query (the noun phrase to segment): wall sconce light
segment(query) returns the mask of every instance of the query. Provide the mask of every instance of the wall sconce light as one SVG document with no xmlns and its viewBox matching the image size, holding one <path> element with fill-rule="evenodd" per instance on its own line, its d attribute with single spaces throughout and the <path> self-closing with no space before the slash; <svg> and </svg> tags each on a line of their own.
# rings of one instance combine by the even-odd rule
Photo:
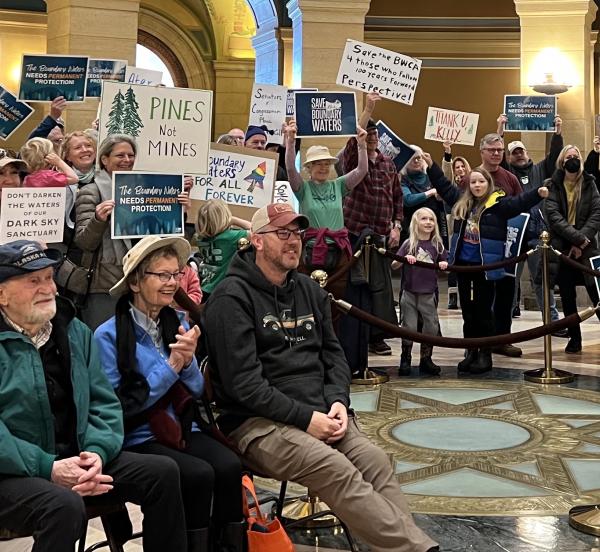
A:
<svg viewBox="0 0 600 552">
<path fill-rule="evenodd" d="M 535 91 L 544 94 L 551 95 L 555 95 L 563 93 L 573 86 L 576 77 L 573 66 L 565 55 L 556 48 L 544 48 L 538 55 L 532 64 L 531 70 L 529 76 L 529 86 Z"/>
</svg>

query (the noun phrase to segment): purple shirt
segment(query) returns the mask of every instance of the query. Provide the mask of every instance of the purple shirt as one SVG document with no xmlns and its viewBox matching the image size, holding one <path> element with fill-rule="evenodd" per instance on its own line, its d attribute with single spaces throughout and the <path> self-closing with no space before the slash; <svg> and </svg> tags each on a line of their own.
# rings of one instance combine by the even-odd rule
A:
<svg viewBox="0 0 600 552">
<path fill-rule="evenodd" d="M 421 267 L 404 263 L 402 267 L 403 272 L 402 277 L 402 289 L 417 294 L 427 294 L 434 293 L 438 287 L 437 275 L 436 270 Z M 429 240 L 425 241 L 419 240 L 417 247 L 417 253 L 414 255 L 418 261 L 433 263 L 447 260 L 448 255 L 446 249 L 440 254 Z M 409 241 L 407 239 L 397 251 L 397 255 L 404 256 L 408 254 Z"/>
</svg>

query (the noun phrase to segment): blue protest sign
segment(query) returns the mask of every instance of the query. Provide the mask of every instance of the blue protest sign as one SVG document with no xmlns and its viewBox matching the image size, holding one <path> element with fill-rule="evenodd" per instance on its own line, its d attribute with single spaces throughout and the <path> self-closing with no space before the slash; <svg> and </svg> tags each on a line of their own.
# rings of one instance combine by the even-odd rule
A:
<svg viewBox="0 0 600 552">
<path fill-rule="evenodd" d="M 554 120 L 556 116 L 556 96 L 535 96 L 513 95 L 505 95 L 504 100 L 504 112 L 507 118 L 505 126 L 505 131 L 514 131 L 555 132 L 555 127 Z"/>
<path fill-rule="evenodd" d="M 318 88 L 298 88 L 296 89 L 288 89 L 287 93 L 286 112 L 286 117 L 294 117 L 295 114 L 294 109 L 294 96 L 296 92 L 307 91 L 318 91 Z"/>
<path fill-rule="evenodd" d="M 376 124 L 379 138 L 378 148 L 381 153 L 391 158 L 396 166 L 397 171 L 400 171 L 404 166 L 413 156 L 416 152 L 411 147 L 394 133 L 383 121 L 379 120 Z"/>
<path fill-rule="evenodd" d="M 23 102 L 21 102 L 11 93 L 0 85 L 0 138 L 5 140 L 35 111 L 30 106 Z"/>
<path fill-rule="evenodd" d="M 355 136 L 357 124 L 355 94 L 351 92 L 294 92 L 295 104 L 294 108 L 298 128 L 297 137 L 344 137 Z"/>
<path fill-rule="evenodd" d="M 84 56 L 31 55 L 24 54 L 23 59 L 20 86 L 18 99 L 29 101 L 50 102 L 58 96 L 63 96 L 67 101 L 76 102 L 83 102 L 85 98 L 87 71 L 89 58 Z"/>
<path fill-rule="evenodd" d="M 113 172 L 113 197 L 115 201 L 115 206 L 111 221 L 111 238 L 139 238 L 149 235 L 183 235 L 184 219 L 183 207 L 178 201 L 178 196 L 183 190 L 183 174 L 161 174 L 147 173 L 128 171 L 130 172 Z"/>
<path fill-rule="evenodd" d="M 124 82 L 127 65 L 127 60 L 105 59 L 89 59 L 86 90 L 86 97 L 101 97 L 102 87 L 102 80 L 106 80 Z"/>
<path fill-rule="evenodd" d="M 600 271 L 600 256 L 593 256 L 595 257 L 590 257 L 589 261 L 593 270 Z M 594 279 L 597 291 L 599 296 L 600 296 L 600 277 L 595 277 Z"/>
<path fill-rule="evenodd" d="M 505 243 L 505 247 L 504 258 L 511 258 L 519 255 L 521 247 L 525 234 L 526 227 L 530 217 L 530 213 L 522 213 L 507 221 L 507 237 Z M 513 265 L 505 268 L 506 275 L 516 277 L 517 269 L 517 262 Z"/>
</svg>

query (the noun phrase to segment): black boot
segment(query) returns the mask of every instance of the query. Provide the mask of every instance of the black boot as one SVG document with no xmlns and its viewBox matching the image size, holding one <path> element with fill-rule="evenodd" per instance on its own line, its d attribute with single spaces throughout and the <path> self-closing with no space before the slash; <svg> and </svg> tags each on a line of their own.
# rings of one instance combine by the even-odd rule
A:
<svg viewBox="0 0 600 552">
<path fill-rule="evenodd" d="M 228 523 L 223 527 L 219 544 L 216 549 L 217 552 L 245 552 L 247 549 L 247 539 L 246 535 L 247 525 L 245 521 Z"/>
<path fill-rule="evenodd" d="M 210 552 L 209 543 L 209 528 L 202 528 L 200 529 L 192 530 L 188 530 L 187 533 L 188 549 L 187 547 L 188 552 Z"/>
<path fill-rule="evenodd" d="M 458 308 L 458 294 L 454 292 L 455 293 L 452 292 L 448 294 L 448 309 L 451 310 L 457 310 Z"/>
<path fill-rule="evenodd" d="M 441 370 L 440 367 L 433 362 L 430 356 L 426 357 L 420 359 L 419 368 L 420 371 L 430 375 L 440 375 Z"/>
<path fill-rule="evenodd" d="M 411 363 L 412 359 L 411 352 L 411 348 L 403 345 L 401 354 L 400 363 L 398 370 L 398 376 L 410 376 L 411 372 Z"/>
<path fill-rule="evenodd" d="M 458 371 L 459 373 L 470 372 L 471 365 L 477 360 L 478 356 L 478 349 L 469 349 L 466 356 L 464 360 L 460 361 L 457 366 Z"/>
<path fill-rule="evenodd" d="M 481 349 L 478 356 L 477 360 L 470 366 L 470 374 L 481 374 L 490 371 L 492 368 L 492 355 L 490 349 Z"/>
</svg>

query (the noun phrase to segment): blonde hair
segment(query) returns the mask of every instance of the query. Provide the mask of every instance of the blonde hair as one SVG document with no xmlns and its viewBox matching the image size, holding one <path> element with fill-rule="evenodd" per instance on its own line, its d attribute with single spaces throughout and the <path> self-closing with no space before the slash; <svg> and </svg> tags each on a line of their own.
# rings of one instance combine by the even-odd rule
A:
<svg viewBox="0 0 600 552">
<path fill-rule="evenodd" d="M 66 135 L 61 145 L 60 156 L 62 159 L 70 165 L 72 164 L 67 158 L 69 153 L 70 141 L 74 138 L 83 138 L 87 139 L 96 152 L 97 148 L 97 140 L 95 139 L 90 131 L 93 129 L 88 129 L 84 131 L 74 131 Z"/>
<path fill-rule="evenodd" d="M 197 232 L 199 237 L 213 237 L 223 232 L 230 226 L 232 215 L 226 202 L 220 199 L 211 199 L 202 204 L 198 212 L 197 223 L 196 222 Z"/>
<path fill-rule="evenodd" d="M 564 165 L 566 160 L 567 150 L 574 149 L 577 153 L 580 160 L 580 168 L 575 179 L 574 196 L 573 195 L 574 204 L 577 205 L 580 199 L 583 181 L 583 171 L 584 173 L 583 161 L 581 153 L 578 147 L 574 145 L 569 144 L 569 145 L 564 146 L 559 155 L 556 162 L 556 168 L 564 171 Z"/>
<path fill-rule="evenodd" d="M 34 137 L 28 140 L 21 148 L 20 153 L 21 157 L 29 167 L 30 172 L 35 172 L 46 168 L 48 165 L 45 160 L 46 156 L 54 152 L 54 147 L 52 142 L 45 138 Z"/>
<path fill-rule="evenodd" d="M 479 218 L 487 200 L 495 190 L 494 180 L 492 176 L 488 171 L 481 167 L 474 169 L 469 173 L 469 181 L 464 191 L 459 199 L 452 208 L 452 214 L 455 219 L 466 220 L 469 216 L 469 214 L 474 207 L 476 208 L 475 217 Z M 475 198 L 472 193 L 470 187 L 470 176 L 475 172 L 482 174 L 488 183 L 488 188 L 486 194 L 480 198 Z"/>
<path fill-rule="evenodd" d="M 434 223 L 434 229 L 431 233 L 429 240 L 436 249 L 438 253 L 442 253 L 444 250 L 444 245 L 440 233 L 436 215 L 430 208 L 422 207 L 415 211 L 411 219 L 409 228 L 408 249 L 408 255 L 416 255 L 417 252 L 419 239 L 418 234 L 418 228 L 419 216 L 423 214 L 427 214 L 433 217 Z"/>
</svg>

